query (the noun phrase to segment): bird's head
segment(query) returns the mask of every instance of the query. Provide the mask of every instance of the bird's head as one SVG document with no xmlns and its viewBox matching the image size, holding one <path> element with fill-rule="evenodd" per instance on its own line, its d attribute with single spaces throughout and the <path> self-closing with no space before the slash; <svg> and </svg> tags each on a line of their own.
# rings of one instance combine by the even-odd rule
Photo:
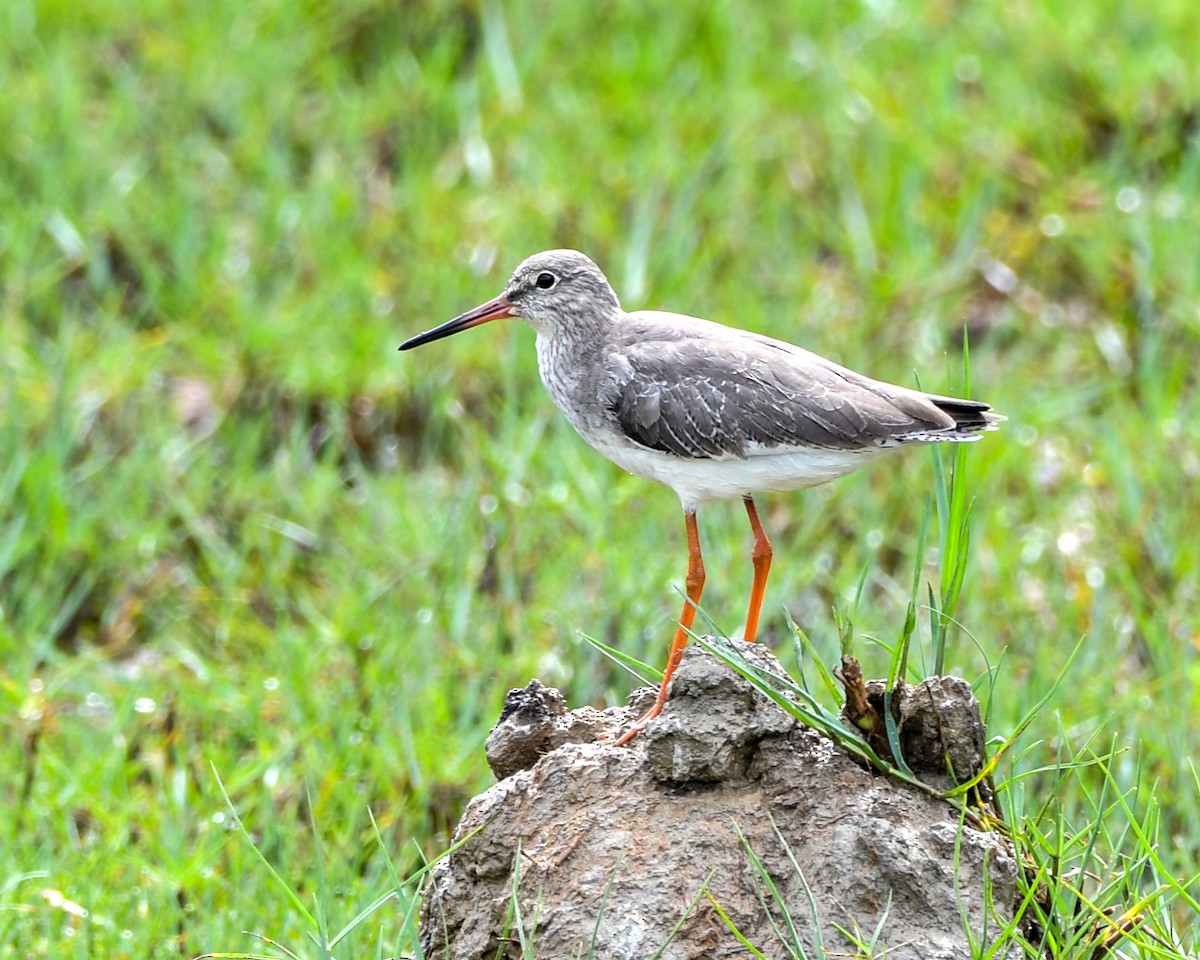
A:
<svg viewBox="0 0 1200 960">
<path fill-rule="evenodd" d="M 551 250 L 532 255 L 517 267 L 501 295 L 441 325 L 407 340 L 399 349 L 407 350 L 495 319 L 515 317 L 525 320 L 541 334 L 551 336 L 581 331 L 592 325 L 609 323 L 619 314 L 620 306 L 616 296 L 600 268 L 585 255 L 573 250 Z"/>
</svg>

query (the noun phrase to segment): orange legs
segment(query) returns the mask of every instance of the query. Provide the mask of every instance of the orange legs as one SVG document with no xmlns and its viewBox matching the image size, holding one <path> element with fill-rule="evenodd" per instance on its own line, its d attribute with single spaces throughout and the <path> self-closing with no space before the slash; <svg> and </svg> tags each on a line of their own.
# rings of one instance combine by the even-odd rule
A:
<svg viewBox="0 0 1200 960">
<path fill-rule="evenodd" d="M 771 544 L 761 525 L 754 502 L 751 497 L 745 497 L 744 502 L 754 536 L 754 545 L 751 553 L 754 572 L 751 594 L 743 638 L 749 642 L 755 641 L 760 614 L 773 553 Z"/>
<path fill-rule="evenodd" d="M 661 684 L 654 704 L 615 744 L 620 746 L 628 743 L 654 718 L 660 714 L 667 700 L 668 686 L 688 644 L 689 632 L 706 582 L 695 512 L 685 513 L 689 556 L 686 584 L 686 599 L 680 618 L 680 625 L 675 634 Z M 754 574 L 749 605 L 743 637 L 748 642 L 755 642 L 765 590 L 773 553 L 770 541 L 762 527 L 752 497 L 744 497 L 744 503 L 754 537 L 754 543 L 751 554 Z"/>
<path fill-rule="evenodd" d="M 689 555 L 686 582 L 686 598 L 680 618 L 680 624 L 675 634 L 669 657 L 655 703 L 616 743 L 618 747 L 629 742 L 645 727 L 648 721 L 659 715 L 666 703 L 669 684 L 673 674 L 681 659 L 689 638 L 689 632 L 704 588 L 705 576 L 695 512 L 685 513 Z M 756 583 L 757 579 L 757 564 L 756 560 Z"/>
</svg>

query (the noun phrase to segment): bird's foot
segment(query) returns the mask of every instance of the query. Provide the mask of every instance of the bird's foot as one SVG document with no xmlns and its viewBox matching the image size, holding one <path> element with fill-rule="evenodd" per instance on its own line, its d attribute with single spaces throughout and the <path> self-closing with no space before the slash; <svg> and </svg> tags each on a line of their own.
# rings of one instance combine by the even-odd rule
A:
<svg viewBox="0 0 1200 960">
<path fill-rule="evenodd" d="M 625 746 L 647 726 L 648 722 L 658 716 L 661 712 L 663 704 L 657 703 L 641 717 L 615 742 L 614 746 Z"/>
</svg>

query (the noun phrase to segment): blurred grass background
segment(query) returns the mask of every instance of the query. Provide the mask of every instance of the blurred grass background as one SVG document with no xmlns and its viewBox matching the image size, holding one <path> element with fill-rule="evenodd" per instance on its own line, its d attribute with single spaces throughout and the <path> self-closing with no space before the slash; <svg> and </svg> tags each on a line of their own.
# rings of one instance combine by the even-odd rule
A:
<svg viewBox="0 0 1200 960">
<path fill-rule="evenodd" d="M 246 929 L 301 946 L 305 920 L 235 832 L 217 783 L 219 775 L 261 851 L 302 898 L 318 897 L 335 928 L 389 888 L 388 861 L 403 874 L 443 847 L 466 798 L 490 783 L 480 746 L 507 690 L 536 674 L 578 703 L 616 703 L 632 684 L 578 638 L 583 631 L 657 664 L 671 633 L 685 561 L 682 520 L 672 492 L 621 474 L 573 435 L 540 389 L 529 330 L 501 323 L 407 356 L 398 342 L 495 294 L 520 258 L 546 247 L 577 246 L 602 264 L 628 309 L 662 306 L 787 338 L 879 378 L 951 393 L 960 387 L 962 327 L 970 330 L 972 388 L 1011 420 L 971 450 L 975 550 L 958 616 L 967 629 L 948 664 L 970 679 L 1000 659 L 991 727 L 1002 734 L 1049 688 L 1079 637 L 1087 637 L 1064 690 L 1033 726 L 1028 766 L 1115 740 L 1115 774 L 1139 804 L 1158 802 L 1165 863 L 1185 880 L 1200 871 L 1197 791 L 1200 463 L 1196 364 L 1200 327 L 1200 10 L 1192 0 L 1071 2 L 642 5 L 353 0 L 338 3 L 8 0 L 0 11 L 0 491 L 0 948 L 5 956 L 167 957 L 253 947 Z M 852 615 L 857 634 L 893 640 L 902 627 L 915 540 L 932 474 L 927 456 L 908 454 L 822 490 L 766 499 L 764 518 L 777 547 L 762 639 L 788 652 L 787 609 L 832 659 L 838 648 L 833 606 L 849 609 L 863 569 L 867 585 Z M 703 512 L 711 616 L 736 631 L 749 584 L 748 535 L 738 506 Z M 397 936 L 387 916 L 338 956 L 374 956 Z M 869 675 L 888 658 L 860 642 Z"/>
</svg>

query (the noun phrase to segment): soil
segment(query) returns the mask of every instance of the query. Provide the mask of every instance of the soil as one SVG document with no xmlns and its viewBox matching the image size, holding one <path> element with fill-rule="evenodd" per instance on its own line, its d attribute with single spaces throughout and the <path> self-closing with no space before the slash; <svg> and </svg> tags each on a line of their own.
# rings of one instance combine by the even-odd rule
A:
<svg viewBox="0 0 1200 960">
<path fill-rule="evenodd" d="M 742 938 L 768 959 L 831 954 L 885 956 L 893 960 L 960 960 L 997 939 L 1016 903 L 1016 863 L 1003 836 L 975 829 L 946 801 L 863 766 L 831 741 L 798 723 L 698 645 L 691 646 L 675 675 L 667 708 L 627 747 L 611 742 L 644 709 L 654 692 L 638 691 L 627 708 L 569 710 L 560 693 L 535 681 L 511 693 L 486 750 L 500 782 L 470 802 L 454 838 L 469 841 L 434 867 L 422 906 L 422 945 L 430 960 L 489 960 L 524 957 L 629 960 L 752 957 Z M 900 739 L 915 772 L 923 763 L 934 779 L 980 769 L 984 736 L 969 685 L 954 678 L 937 678 L 893 695 L 893 712 L 904 716 Z M 761 644 L 740 648 L 766 670 L 782 674 L 781 666 Z"/>
</svg>

